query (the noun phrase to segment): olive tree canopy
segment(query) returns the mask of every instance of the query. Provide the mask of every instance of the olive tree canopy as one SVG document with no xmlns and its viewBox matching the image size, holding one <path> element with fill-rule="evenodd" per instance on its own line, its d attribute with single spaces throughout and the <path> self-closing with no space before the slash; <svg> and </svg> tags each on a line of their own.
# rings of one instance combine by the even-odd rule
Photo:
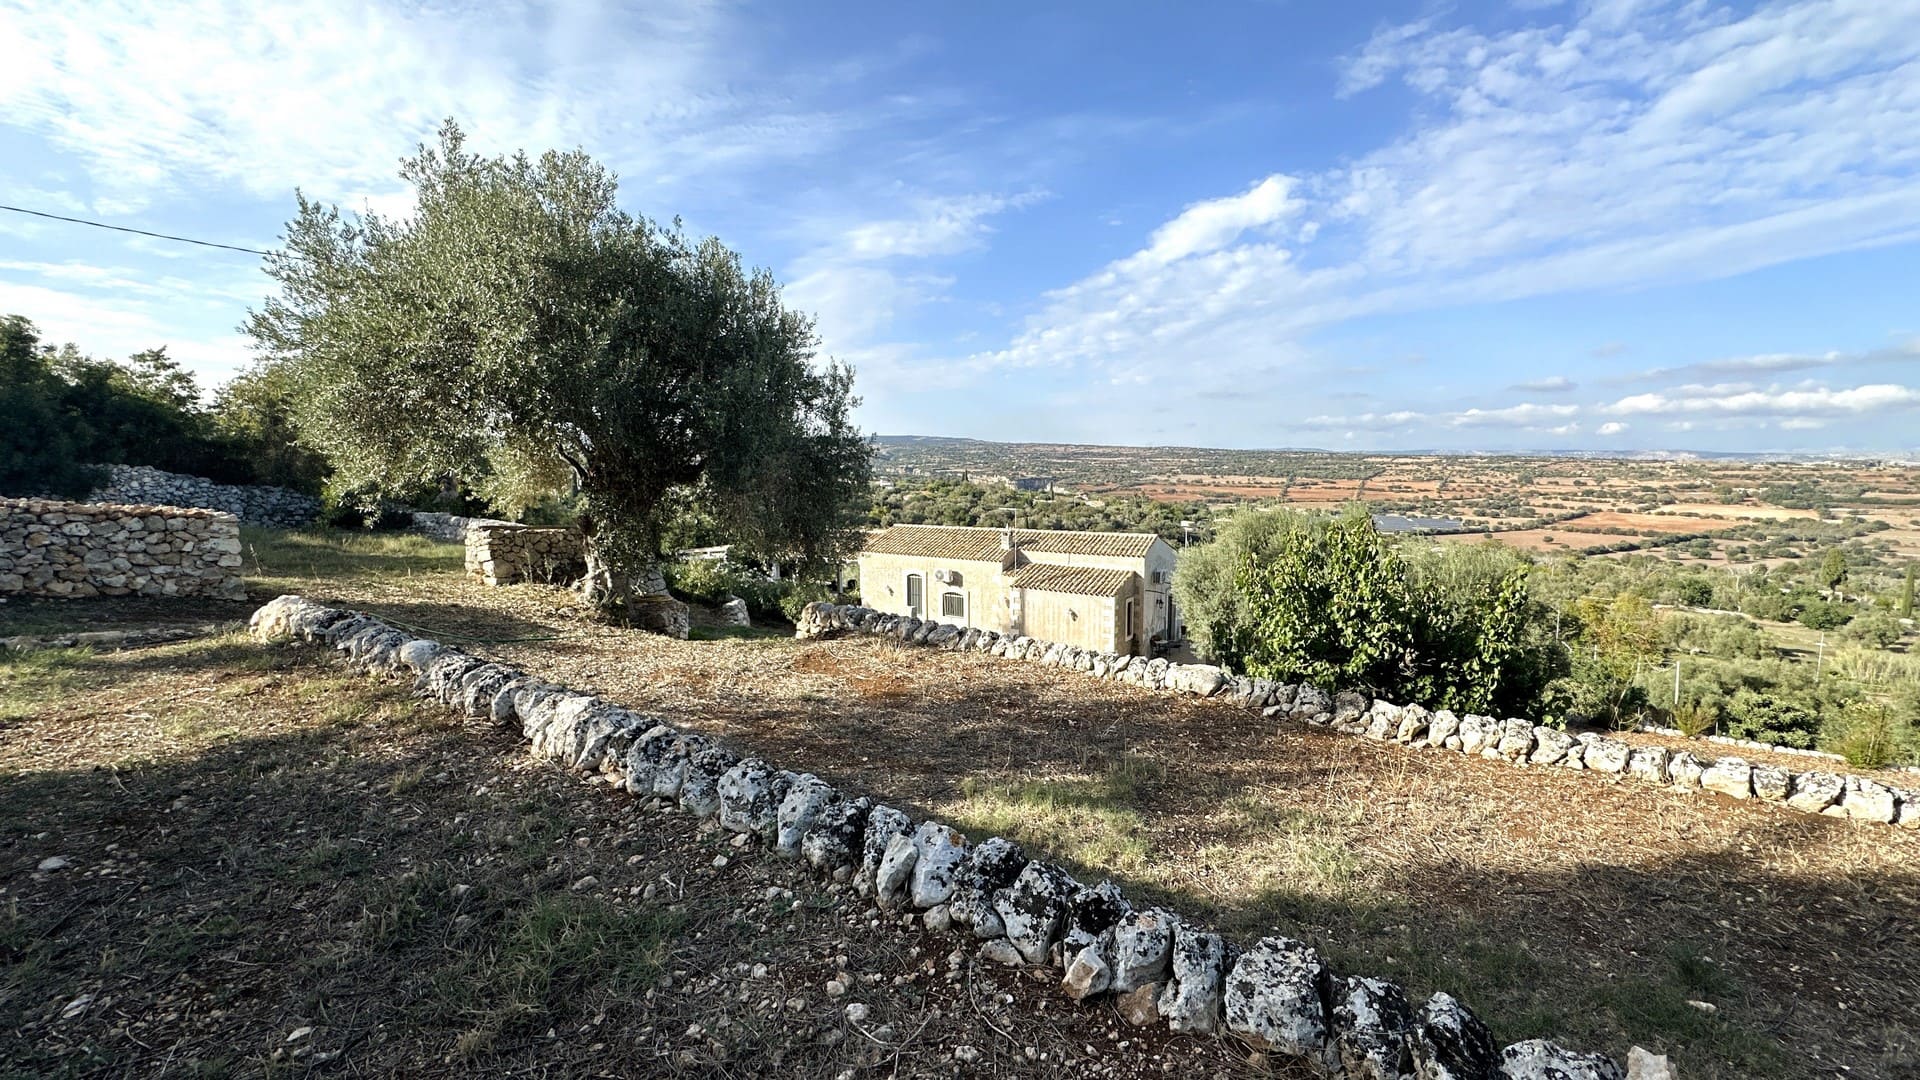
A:
<svg viewBox="0 0 1920 1080">
<path fill-rule="evenodd" d="M 653 567 L 664 527 L 674 508 L 696 503 L 747 551 L 810 563 L 839 557 L 852 540 L 868 476 L 869 448 L 851 424 L 852 372 L 838 362 L 817 363 L 811 318 L 783 307 L 778 285 L 764 269 L 750 272 L 715 238 L 693 243 L 679 229 L 629 215 L 615 206 L 616 179 L 583 152 L 488 158 L 465 151 L 461 131 L 451 122 L 400 169 L 418 197 L 411 215 L 345 217 L 301 195 L 283 250 L 266 264 L 282 292 L 250 315 L 246 328 L 267 358 L 293 371 L 296 420 L 303 437 L 333 461 L 339 486 L 398 492 L 450 477 L 499 506 L 522 507 L 553 490 L 576 493 L 589 552 L 589 585 L 601 603 L 627 599 L 627 578 Z"/>
</svg>

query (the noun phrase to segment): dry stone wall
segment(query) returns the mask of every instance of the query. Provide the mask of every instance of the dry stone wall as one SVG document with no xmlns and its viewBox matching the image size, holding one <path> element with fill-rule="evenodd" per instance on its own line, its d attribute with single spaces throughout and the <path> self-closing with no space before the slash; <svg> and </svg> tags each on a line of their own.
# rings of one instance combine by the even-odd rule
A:
<svg viewBox="0 0 1920 1080">
<path fill-rule="evenodd" d="M 585 572 L 585 554 L 581 534 L 571 529 L 534 527 L 516 524 L 475 521 L 464 530 L 466 570 L 493 586 L 528 581 L 546 583 L 564 583 L 580 578 Z"/>
<path fill-rule="evenodd" d="M 0 594 L 78 598 L 97 596 L 210 596 L 225 599 L 245 599 L 238 520 L 233 515 L 202 509 L 144 505 L 109 505 L 42 500 L 0 499 Z"/>
<path fill-rule="evenodd" d="M 410 530 L 435 539 L 451 542 L 464 542 L 470 528 L 476 525 L 491 525 L 510 526 L 516 524 L 504 520 L 460 516 L 442 512 L 415 511 L 410 514 Z"/>
<path fill-rule="evenodd" d="M 284 595 L 256 611 L 251 630 L 265 641 L 295 641 L 333 648 L 360 672 L 412 681 L 418 693 L 469 715 L 519 730 L 536 756 L 644 798 L 679 806 L 854 889 L 888 913 L 917 914 L 925 928 L 973 943 L 984 958 L 1053 972 L 1064 995 L 1079 1002 L 1110 998 L 1135 1026 L 1161 1023 L 1178 1032 L 1230 1034 L 1274 1056 L 1300 1060 L 1319 1076 L 1355 1080 L 1647 1080 L 1667 1075 L 1665 1059 L 1636 1049 L 1628 1065 L 1536 1038 L 1500 1048 L 1488 1028 L 1463 1004 L 1444 992 L 1416 1002 L 1391 981 L 1337 974 L 1310 945 L 1279 935 L 1242 946 L 1162 908 L 1135 907 L 1111 881 L 1088 885 L 1003 837 L 972 843 L 958 830 L 837 789 L 815 775 L 792 773 L 702 734 L 401 631 L 366 615 Z"/>
<path fill-rule="evenodd" d="M 796 635 L 805 638 L 857 631 L 952 651 L 973 651 L 1051 665 L 1151 689 L 1226 699 L 1243 708 L 1422 750 L 1455 752 L 1529 766 L 1561 768 L 1624 776 L 1681 790 L 1708 790 L 1739 799 L 1757 799 L 1804 812 L 1920 830 L 1920 788 L 1898 788 L 1867 778 L 1819 770 L 1797 772 L 1736 757 L 1706 758 L 1660 746 L 1636 746 L 1595 732 L 1574 735 L 1521 718 L 1501 719 L 1392 703 L 1355 693 L 1232 675 L 1215 666 L 1173 664 L 1166 660 L 1089 651 L 1068 645 L 820 602 L 804 609 Z"/>
<path fill-rule="evenodd" d="M 190 507 L 225 511 L 248 525 L 291 528 L 310 524 L 322 509 L 317 498 L 283 487 L 223 485 L 201 477 L 168 472 L 147 466 L 110 465 L 107 485 L 89 495 L 88 502 Z"/>
</svg>

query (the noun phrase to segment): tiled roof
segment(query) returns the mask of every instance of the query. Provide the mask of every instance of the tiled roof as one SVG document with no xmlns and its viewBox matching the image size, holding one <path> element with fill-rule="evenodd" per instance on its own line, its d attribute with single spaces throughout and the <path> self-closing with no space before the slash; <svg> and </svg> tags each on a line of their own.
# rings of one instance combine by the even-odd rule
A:
<svg viewBox="0 0 1920 1080">
<path fill-rule="evenodd" d="M 1088 567 L 1073 567 L 1031 563 L 1016 571 L 1009 582 L 1013 587 L 1086 596 L 1114 597 L 1130 589 L 1137 576 L 1133 571 Z"/>
<path fill-rule="evenodd" d="M 878 554 L 911 555 L 971 561 L 998 561 L 1002 554 L 1002 530 L 982 527 L 895 525 L 870 536 L 863 550 Z M 1055 530 L 1014 530 L 1015 542 L 1024 552 L 1131 558 L 1143 558 L 1157 536 L 1150 534 Z"/>
</svg>

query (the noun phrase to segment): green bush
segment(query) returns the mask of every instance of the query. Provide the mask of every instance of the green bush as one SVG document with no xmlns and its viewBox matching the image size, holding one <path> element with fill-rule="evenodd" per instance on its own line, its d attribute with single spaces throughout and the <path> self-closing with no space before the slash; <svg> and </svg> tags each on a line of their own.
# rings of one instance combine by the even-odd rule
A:
<svg viewBox="0 0 1920 1080">
<path fill-rule="evenodd" d="M 1489 545 L 1394 544 L 1383 536 L 1364 512 L 1352 511 L 1334 519 L 1290 513 L 1242 513 L 1229 521 L 1214 544 L 1185 553 L 1174 593 L 1203 652 L 1237 670 L 1261 677 L 1371 690 L 1376 694 L 1459 711 L 1519 711 L 1532 706 L 1559 667 L 1542 608 L 1527 592 L 1528 561 L 1507 549 Z"/>
<path fill-rule="evenodd" d="M 1859 642 L 1870 647 L 1884 649 L 1897 644 L 1904 635 L 1904 630 L 1897 616 L 1888 611 L 1874 610 L 1857 615 L 1844 629 L 1843 636 L 1850 640 Z"/>
<path fill-rule="evenodd" d="M 1819 599 L 1811 599 L 1802 606 L 1796 620 L 1808 628 L 1822 631 L 1837 629 L 1847 624 L 1853 617 L 1854 609 L 1851 605 Z"/>
<path fill-rule="evenodd" d="M 1902 715 L 1889 705 L 1863 700 L 1857 700 L 1847 704 L 1820 732 L 1821 749 L 1840 754 L 1854 767 L 1869 768 L 1920 761 L 1920 733 L 1910 718 Z"/>
<path fill-rule="evenodd" d="M 1820 728 L 1819 714 L 1804 704 L 1780 694 L 1750 689 L 1740 689 L 1726 703 L 1726 733 L 1735 737 L 1766 743 L 1802 748 L 1812 748 Z"/>
</svg>

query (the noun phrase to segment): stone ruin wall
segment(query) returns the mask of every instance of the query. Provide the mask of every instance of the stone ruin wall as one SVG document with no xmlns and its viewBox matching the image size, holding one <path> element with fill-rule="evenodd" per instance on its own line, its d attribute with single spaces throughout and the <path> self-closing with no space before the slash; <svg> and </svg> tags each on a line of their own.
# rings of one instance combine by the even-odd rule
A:
<svg viewBox="0 0 1920 1080">
<path fill-rule="evenodd" d="M 146 466 L 109 465 L 107 484 L 89 495 L 87 502 L 203 508 L 223 511 L 250 525 L 291 528 L 307 525 L 318 517 L 321 507 L 319 499 L 284 487 L 225 485 L 200 477 L 174 473 Z"/>
<path fill-rule="evenodd" d="M 0 594 L 77 598 L 99 596 L 208 596 L 223 599 L 245 599 L 238 520 L 234 515 L 203 509 L 147 505 L 112 505 L 24 499 L 0 499 Z"/>
<path fill-rule="evenodd" d="M 837 790 L 817 776 L 784 771 L 700 734 L 398 630 L 366 615 L 284 595 L 256 611 L 250 626 L 260 640 L 303 642 L 340 651 L 351 666 L 370 675 L 413 680 L 416 692 L 476 718 L 519 730 L 536 756 L 664 807 L 676 806 L 798 861 L 884 912 L 916 915 L 922 928 L 971 942 L 983 959 L 1049 973 L 1064 996 L 1079 1002 L 1111 1001 L 1128 1023 L 1200 1035 L 1224 1033 L 1334 1080 L 1672 1080 L 1666 1059 L 1635 1047 L 1626 1063 L 1533 1038 L 1502 1047 L 1469 1008 L 1443 991 L 1417 1001 L 1391 981 L 1335 973 L 1310 944 L 1278 935 L 1242 946 L 1162 908 L 1135 908 L 1111 881 L 1089 886 L 1002 837 L 973 842 L 945 823 L 913 820 L 903 811 Z M 1189 693 L 1220 679 L 1218 669 L 1175 678 Z M 836 617 L 815 606 L 802 628 L 832 625 Z"/>
<path fill-rule="evenodd" d="M 492 587 L 523 581 L 562 584 L 578 579 L 585 571 L 585 548 L 579 533 L 571 529 L 533 527 L 509 523 L 473 522 L 464 531 L 466 570 Z"/>
<path fill-rule="evenodd" d="M 1521 718 L 1501 719 L 1391 703 L 1358 693 L 1230 675 L 1218 667 L 1090 651 L 1073 646 L 821 602 L 807 606 L 796 635 L 807 639 L 840 632 L 866 633 L 949 651 L 976 651 L 1070 669 L 1098 679 L 1122 681 L 1149 689 L 1223 698 L 1243 708 L 1417 749 L 1461 753 L 1522 765 L 1619 775 L 1681 791 L 1712 791 L 1738 799 L 1756 799 L 1804 812 L 1920 830 L 1920 784 L 1901 789 L 1864 777 L 1816 769 L 1797 772 L 1736 757 L 1706 758 L 1660 746 L 1637 746 L 1597 733 L 1572 734 Z"/>
</svg>

